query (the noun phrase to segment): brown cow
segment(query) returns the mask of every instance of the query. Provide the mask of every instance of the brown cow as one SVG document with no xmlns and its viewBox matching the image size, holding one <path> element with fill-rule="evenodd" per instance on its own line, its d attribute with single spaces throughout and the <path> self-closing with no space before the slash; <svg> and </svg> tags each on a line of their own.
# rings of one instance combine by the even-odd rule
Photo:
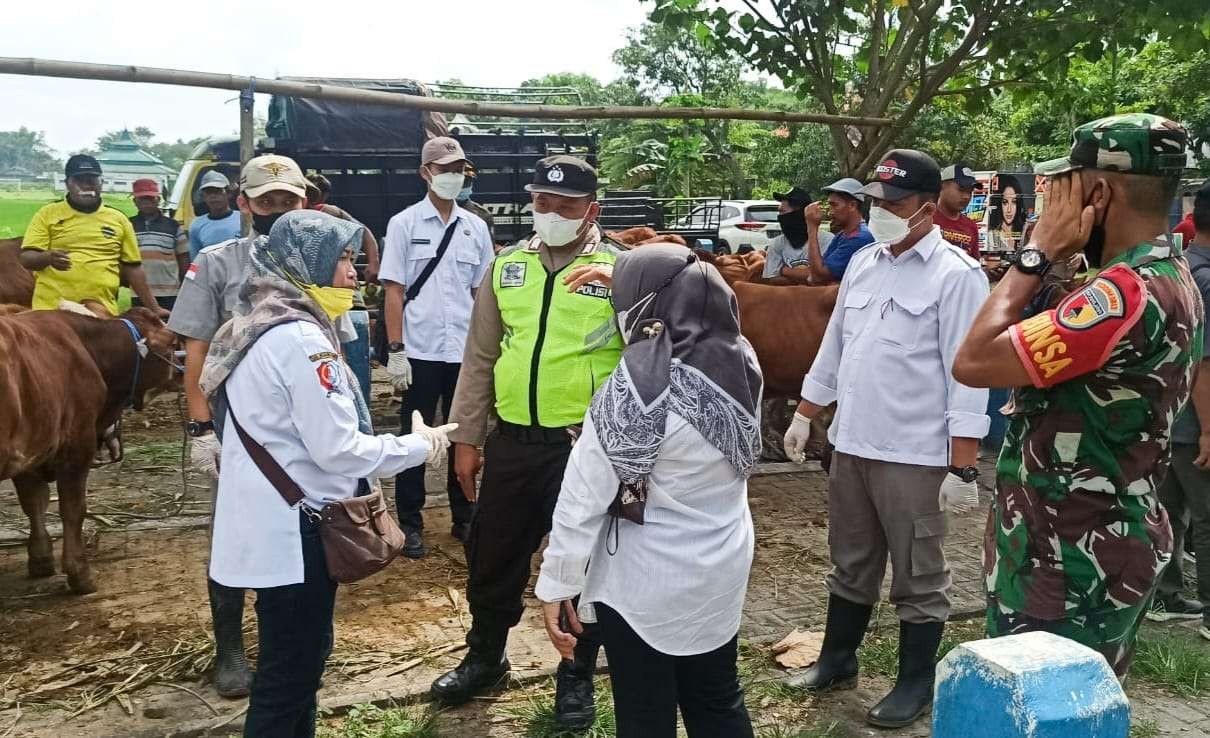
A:
<svg viewBox="0 0 1210 738">
<path fill-rule="evenodd" d="M 15 304 L 29 307 L 32 303 L 35 279 L 33 273 L 25 269 L 19 262 L 19 256 L 22 239 L 0 239 L 0 304 Z"/>
<path fill-rule="evenodd" d="M 147 308 L 134 308 L 121 316 L 131 322 L 146 341 L 147 357 L 142 359 L 131 332 L 122 320 L 93 318 L 63 311 L 29 311 L 0 318 L 0 443 L 0 480 L 12 478 L 22 507 L 30 520 L 28 571 L 31 577 L 51 576 L 55 571 L 52 546 L 46 527 L 50 480 L 56 482 L 63 528 L 62 564 L 71 591 L 82 594 L 96 591 L 83 545 L 82 524 L 86 509 L 86 483 L 92 461 L 105 430 L 116 423 L 128 401 L 141 410 L 145 395 L 168 386 L 174 378 L 170 358 L 175 336 Z"/>
</svg>

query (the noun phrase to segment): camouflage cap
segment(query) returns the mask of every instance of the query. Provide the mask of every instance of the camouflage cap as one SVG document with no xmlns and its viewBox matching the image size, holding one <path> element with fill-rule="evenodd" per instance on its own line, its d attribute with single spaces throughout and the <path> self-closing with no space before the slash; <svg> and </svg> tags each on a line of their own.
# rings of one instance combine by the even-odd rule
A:
<svg viewBox="0 0 1210 738">
<path fill-rule="evenodd" d="M 1043 176 L 1053 176 L 1084 168 L 1092 168 L 1148 176 L 1178 176 L 1185 166 L 1188 132 L 1178 123 L 1157 115 L 1142 113 L 1129 113 L 1107 117 L 1084 124 L 1074 129 L 1071 153 L 1065 157 L 1035 165 L 1035 174 Z"/>
</svg>

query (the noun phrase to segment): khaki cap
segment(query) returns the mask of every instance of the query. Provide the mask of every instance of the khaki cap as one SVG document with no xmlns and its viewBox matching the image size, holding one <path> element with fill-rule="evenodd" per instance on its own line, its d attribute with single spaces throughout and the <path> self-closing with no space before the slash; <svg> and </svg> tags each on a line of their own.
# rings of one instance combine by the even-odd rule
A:
<svg viewBox="0 0 1210 738">
<path fill-rule="evenodd" d="M 240 188 L 246 197 L 254 198 L 271 191 L 278 190 L 290 192 L 301 198 L 306 198 L 306 188 L 308 183 L 297 163 L 289 157 L 271 154 L 256 156 L 248 162 L 241 171 Z"/>
<path fill-rule="evenodd" d="M 422 165 L 434 164 L 443 165 L 459 161 L 468 161 L 459 141 L 449 137 L 437 137 L 426 141 L 422 149 Z"/>
</svg>

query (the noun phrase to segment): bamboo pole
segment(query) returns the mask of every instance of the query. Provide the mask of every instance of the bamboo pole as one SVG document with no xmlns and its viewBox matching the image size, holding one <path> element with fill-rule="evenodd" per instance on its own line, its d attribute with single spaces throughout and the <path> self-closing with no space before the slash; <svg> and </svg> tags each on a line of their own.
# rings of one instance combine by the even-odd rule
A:
<svg viewBox="0 0 1210 738">
<path fill-rule="evenodd" d="M 873 127 L 887 127 L 894 121 L 885 118 L 734 108 L 527 105 L 456 100 L 290 81 L 262 79 L 233 75 L 137 66 L 99 64 L 30 58 L 0 57 L 0 73 L 6 74 L 175 85 L 243 91 L 254 85 L 256 92 L 306 98 L 318 98 L 368 104 L 377 104 L 443 113 L 540 119 L 724 119 Z"/>
</svg>

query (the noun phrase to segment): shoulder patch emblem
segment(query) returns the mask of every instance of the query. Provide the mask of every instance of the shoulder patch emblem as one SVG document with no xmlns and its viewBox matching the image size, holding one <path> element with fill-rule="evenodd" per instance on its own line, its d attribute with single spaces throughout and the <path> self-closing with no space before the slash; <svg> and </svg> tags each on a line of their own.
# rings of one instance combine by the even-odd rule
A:
<svg viewBox="0 0 1210 738">
<path fill-rule="evenodd" d="M 197 262 L 192 262 L 186 271 L 185 278 L 191 280 L 195 280 L 196 276 L 199 271 L 199 267 Z"/>
<path fill-rule="evenodd" d="M 325 351 L 313 354 L 308 357 L 310 361 L 315 362 L 323 361 L 338 360 L 339 356 L 335 353 L 330 351 Z"/>
<path fill-rule="evenodd" d="M 1074 330 L 1085 330 L 1105 320 L 1125 316 L 1125 300 L 1120 288 L 1109 280 L 1099 277 L 1094 281 L 1065 299 L 1057 309 L 1059 324 Z"/>
<path fill-rule="evenodd" d="M 334 393 L 339 392 L 342 380 L 342 372 L 341 368 L 336 360 L 326 360 L 319 364 L 316 368 L 318 379 L 321 386 L 327 392 L 329 396 Z"/>
<path fill-rule="evenodd" d="M 518 287 L 525 285 L 527 266 L 526 262 L 506 262 L 502 267 L 500 282 L 500 287 Z"/>
</svg>

